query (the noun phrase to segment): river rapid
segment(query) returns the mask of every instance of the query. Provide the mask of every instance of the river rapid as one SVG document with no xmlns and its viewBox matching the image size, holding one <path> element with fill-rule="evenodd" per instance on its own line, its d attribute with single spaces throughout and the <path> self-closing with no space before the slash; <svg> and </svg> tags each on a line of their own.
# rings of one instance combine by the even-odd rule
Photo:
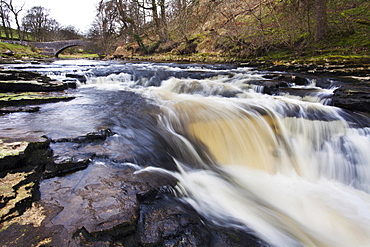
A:
<svg viewBox="0 0 370 247">
<path fill-rule="evenodd" d="M 81 135 L 107 127 L 115 133 L 110 139 L 109 145 L 104 145 L 102 153 L 109 158 L 105 165 L 109 166 L 111 162 L 129 162 L 137 169 L 136 173 L 149 172 L 175 177 L 178 181 L 174 193 L 206 219 L 221 226 L 245 229 L 272 246 L 370 246 L 370 127 L 368 119 L 330 105 L 330 99 L 339 79 L 306 77 L 304 85 L 288 84 L 291 93 L 266 94 L 265 85 L 273 81 L 271 73 L 250 68 L 218 64 L 191 64 L 73 60 L 61 60 L 48 64 L 33 64 L 11 65 L 7 67 L 39 72 L 58 80 L 67 80 L 67 76 L 72 74 L 79 78 L 77 89 L 69 89 L 67 93 L 77 97 L 72 101 L 42 105 L 38 113 L 16 113 L 0 116 L 1 135 L 7 137 L 38 137 L 44 134 L 53 139 L 66 138 Z M 167 166 L 163 160 L 156 160 L 149 155 L 145 156 L 146 166 L 140 159 L 123 157 L 126 149 L 135 149 L 137 153 L 157 153 L 156 142 L 165 143 L 162 151 L 170 154 L 175 165 Z M 144 101 L 154 107 L 141 110 L 155 126 L 147 126 L 144 120 L 133 115 Z M 127 95 L 136 95 L 128 100 Z"/>
</svg>

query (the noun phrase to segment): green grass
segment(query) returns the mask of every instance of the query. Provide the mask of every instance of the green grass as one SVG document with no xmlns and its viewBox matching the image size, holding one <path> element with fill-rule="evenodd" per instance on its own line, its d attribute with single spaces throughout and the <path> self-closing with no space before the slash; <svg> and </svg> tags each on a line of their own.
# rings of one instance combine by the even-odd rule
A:
<svg viewBox="0 0 370 247">
<path fill-rule="evenodd" d="M 40 57 L 40 55 L 37 49 L 30 47 L 20 45 L 16 44 L 10 44 L 2 42 L 0 42 L 0 57 L 8 57 L 10 56 L 3 54 L 9 50 L 15 53 L 14 57 L 19 58 L 25 56 L 36 57 Z"/>
<path fill-rule="evenodd" d="M 79 53 L 75 54 L 59 54 L 59 56 L 57 57 L 64 59 L 88 59 L 99 58 L 99 55 L 97 54 L 88 54 Z"/>
</svg>

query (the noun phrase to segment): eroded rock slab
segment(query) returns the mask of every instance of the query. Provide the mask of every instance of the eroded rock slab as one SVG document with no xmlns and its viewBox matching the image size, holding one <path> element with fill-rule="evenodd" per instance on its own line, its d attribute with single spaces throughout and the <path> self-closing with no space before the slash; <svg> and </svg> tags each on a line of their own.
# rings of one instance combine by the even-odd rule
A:
<svg viewBox="0 0 370 247">
<path fill-rule="evenodd" d="M 25 81 L 13 80 L 15 81 L 9 80 L 11 81 L 0 81 L 0 92 L 43 92 L 58 91 L 62 91 L 68 88 L 67 87 L 67 86 L 61 82 L 53 81 L 45 82 L 41 81 Z"/>
<path fill-rule="evenodd" d="M 0 107 L 19 106 L 29 105 L 42 104 L 49 103 L 53 103 L 61 101 L 68 101 L 74 99 L 75 97 L 68 96 L 62 93 L 50 93 L 38 92 L 34 92 L 32 93 L 29 92 L 25 93 L 0 93 Z"/>
<path fill-rule="evenodd" d="M 103 246 L 110 243 L 122 244 L 126 242 L 133 242 L 137 243 L 137 224 L 139 217 L 140 206 L 137 197 L 137 193 L 147 193 L 147 191 L 159 188 L 161 185 L 175 183 L 174 179 L 159 179 L 147 180 L 147 177 L 141 177 L 134 174 L 136 168 L 130 164 L 124 164 L 112 166 L 102 161 L 89 166 L 87 169 L 75 173 L 66 177 L 58 177 L 44 181 L 40 186 L 41 194 L 41 202 L 50 203 L 64 208 L 51 221 L 51 225 L 55 226 L 59 225 L 68 231 L 72 242 L 72 236 L 80 241 L 81 244 L 94 243 Z M 57 240 L 52 240 L 52 244 L 60 246 L 65 246 Z"/>
<path fill-rule="evenodd" d="M 50 141 L 46 138 L 42 137 L 37 140 L 28 141 L 22 140 L 0 140 L 0 176 L 12 171 L 17 171 L 18 168 L 22 171 L 27 170 L 27 167 L 35 168 L 43 166 L 50 162 L 52 162 L 51 157 L 51 151 L 49 147 Z"/>
<path fill-rule="evenodd" d="M 68 88 L 67 84 L 53 80 L 46 76 L 42 76 L 41 74 L 33 72 L 14 70 L 8 70 L 0 69 L 0 107 L 6 107 L 30 105 L 49 103 L 70 100 L 75 98 L 61 93 L 52 93 L 57 91 L 61 92 Z M 6 113 L 20 111 L 25 111 L 19 108 L 12 111 L 12 109 L 1 109 L 0 113 Z"/>
<path fill-rule="evenodd" d="M 9 173 L 4 177 L 0 179 L 0 223 L 4 222 L 18 216 L 22 214 L 32 201 L 35 191 L 37 182 L 30 179 L 31 172 L 28 173 L 22 172 L 18 173 Z"/>
<path fill-rule="evenodd" d="M 61 82 L 51 80 L 48 76 L 43 76 L 38 73 L 26 71 L 12 70 L 6 70 L 2 69 L 4 70 L 0 70 L 0 92 L 43 92 L 58 91 L 62 91 L 68 87 Z"/>
</svg>

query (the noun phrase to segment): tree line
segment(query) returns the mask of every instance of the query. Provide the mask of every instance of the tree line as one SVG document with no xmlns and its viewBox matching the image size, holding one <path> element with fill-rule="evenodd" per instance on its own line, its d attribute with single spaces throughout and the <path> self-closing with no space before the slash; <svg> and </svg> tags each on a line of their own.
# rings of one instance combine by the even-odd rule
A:
<svg viewBox="0 0 370 247">
<path fill-rule="evenodd" d="M 358 24 L 366 28 L 370 28 L 370 2 L 366 0 L 100 0 L 96 6 L 96 17 L 92 22 L 91 27 L 84 37 L 93 41 L 107 54 L 112 54 L 117 46 L 123 46 L 135 53 L 149 54 L 155 52 L 164 52 L 173 51 L 179 54 L 185 54 L 197 52 L 216 52 L 234 55 L 259 55 L 267 53 L 273 49 L 281 48 L 299 51 L 305 47 L 314 45 L 334 35 L 341 36 L 349 35 L 358 32 Z M 26 39 L 29 33 L 35 41 L 45 41 L 82 38 L 82 34 L 72 26 L 63 27 L 50 15 L 48 10 L 40 6 L 36 6 L 26 11 L 23 6 L 14 6 L 12 0 L 0 0 L 1 34 L 7 38 L 15 38 L 9 24 L 15 23 L 17 28 L 17 35 L 19 39 Z M 21 11 L 27 12 L 20 20 Z"/>
<path fill-rule="evenodd" d="M 0 36 L 9 39 L 29 40 L 42 42 L 47 41 L 74 39 L 82 38 L 83 35 L 73 26 L 63 26 L 51 16 L 49 10 L 41 6 L 35 6 L 27 10 L 24 9 L 24 4 L 21 6 L 16 6 L 13 2 L 13 0 L 0 0 L 0 17 L 1 21 Z M 11 23 L 15 23 L 16 27 L 16 35 L 13 31 Z M 26 11 L 26 13 L 21 19 L 20 17 L 22 12 Z"/>
</svg>

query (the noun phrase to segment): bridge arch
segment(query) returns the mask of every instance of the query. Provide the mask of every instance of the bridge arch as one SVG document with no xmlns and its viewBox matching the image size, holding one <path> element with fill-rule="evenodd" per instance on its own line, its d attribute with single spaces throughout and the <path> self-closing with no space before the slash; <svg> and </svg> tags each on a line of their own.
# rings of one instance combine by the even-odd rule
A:
<svg viewBox="0 0 370 247">
<path fill-rule="evenodd" d="M 59 54 L 64 50 L 70 47 L 77 46 L 87 47 L 88 46 L 92 44 L 93 44 L 93 42 L 85 40 L 62 40 L 62 41 L 42 42 L 23 42 L 28 44 L 27 45 L 33 46 L 39 48 L 42 52 L 43 55 L 53 56 L 58 57 Z"/>
<path fill-rule="evenodd" d="M 39 48 L 41 50 L 41 54 L 45 55 L 58 57 L 59 54 L 64 50 L 70 47 L 75 46 L 79 46 L 86 47 L 92 45 L 94 46 L 94 43 L 90 41 L 84 40 L 62 40 L 62 41 L 40 42 L 17 41 L 2 41 L 5 42 L 14 44 L 18 44 L 27 46 L 31 46 Z M 98 53 L 99 55 L 103 55 L 103 51 L 99 51 Z"/>
<path fill-rule="evenodd" d="M 57 58 L 58 58 L 59 54 L 65 50 L 71 47 L 78 46 L 83 46 L 85 45 L 73 44 L 72 45 L 68 45 L 62 48 L 55 52 L 54 56 Z"/>
</svg>

